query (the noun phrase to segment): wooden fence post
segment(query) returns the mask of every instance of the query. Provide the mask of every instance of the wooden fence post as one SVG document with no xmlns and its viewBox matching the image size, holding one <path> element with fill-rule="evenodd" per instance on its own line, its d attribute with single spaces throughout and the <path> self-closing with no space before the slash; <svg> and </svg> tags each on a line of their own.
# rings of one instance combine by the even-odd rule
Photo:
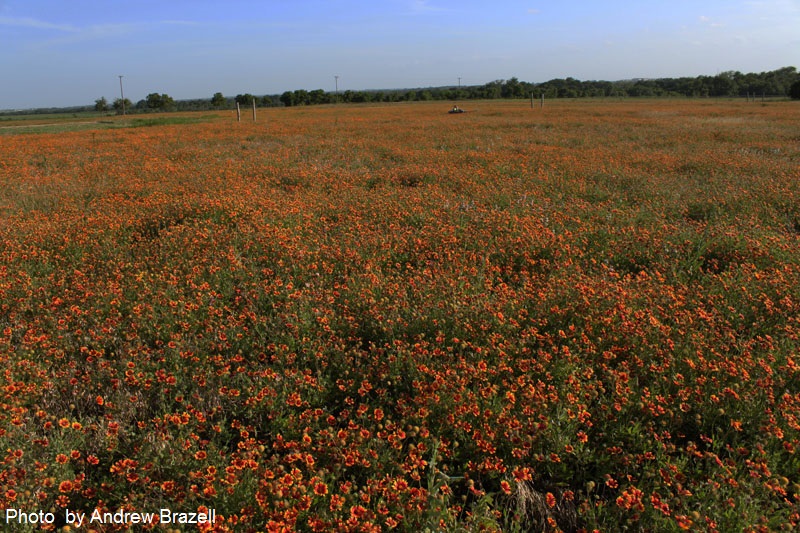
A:
<svg viewBox="0 0 800 533">
<path fill-rule="evenodd" d="M 241 114 L 239 102 L 236 103 L 237 117 L 237 122 L 240 122 L 241 120 Z"/>
</svg>

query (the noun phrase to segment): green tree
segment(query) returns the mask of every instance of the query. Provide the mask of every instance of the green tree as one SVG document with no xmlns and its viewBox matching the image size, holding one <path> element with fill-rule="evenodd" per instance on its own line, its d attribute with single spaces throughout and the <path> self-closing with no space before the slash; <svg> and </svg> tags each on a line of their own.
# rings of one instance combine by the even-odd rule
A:
<svg viewBox="0 0 800 533">
<path fill-rule="evenodd" d="M 501 88 L 501 94 L 502 98 L 520 98 L 525 96 L 523 87 L 519 80 L 515 76 L 504 82 Z"/>
<path fill-rule="evenodd" d="M 161 94 L 162 105 L 162 109 L 166 111 L 173 110 L 176 106 L 175 102 L 173 98 L 166 94 Z"/>
<path fill-rule="evenodd" d="M 800 80 L 796 80 L 790 87 L 789 94 L 792 99 L 796 100 L 800 100 Z"/>
<path fill-rule="evenodd" d="M 235 101 L 242 106 L 251 106 L 254 100 L 255 100 L 255 96 L 249 93 L 239 94 L 235 97 Z"/>
<path fill-rule="evenodd" d="M 305 105 L 309 104 L 309 92 L 303 89 L 299 89 L 294 91 L 294 105 Z"/>
<path fill-rule="evenodd" d="M 500 98 L 502 93 L 503 80 L 496 80 L 486 84 L 481 87 L 480 92 L 480 98 L 493 99 Z"/>
<path fill-rule="evenodd" d="M 95 100 L 95 105 L 94 107 L 96 111 L 103 112 L 108 111 L 109 107 L 107 99 L 105 97 L 101 97 L 101 98 Z"/>
<path fill-rule="evenodd" d="M 369 92 L 363 91 L 356 91 L 352 94 L 350 102 L 359 103 L 367 102 L 371 101 L 372 96 Z"/>
<path fill-rule="evenodd" d="M 309 92 L 309 101 L 311 105 L 327 103 L 328 101 L 327 94 L 321 89 L 317 89 Z"/>
<path fill-rule="evenodd" d="M 212 96 L 211 101 L 211 105 L 216 108 L 221 108 L 226 104 L 226 100 L 224 96 L 221 92 L 217 92 Z"/>
<path fill-rule="evenodd" d="M 148 108 L 153 109 L 159 109 L 161 106 L 161 95 L 157 93 L 149 93 L 146 98 L 146 104 Z"/>
<path fill-rule="evenodd" d="M 287 107 L 290 107 L 294 105 L 294 93 L 291 91 L 286 91 L 280 96 L 279 100 Z"/>
<path fill-rule="evenodd" d="M 174 108 L 175 104 L 174 100 L 170 96 L 166 94 L 150 93 L 146 98 L 146 104 L 147 108 L 156 110 L 165 111 Z"/>
<path fill-rule="evenodd" d="M 710 95 L 713 96 L 733 96 L 736 92 L 736 84 L 734 79 L 733 72 L 723 72 L 712 78 L 711 82 Z"/>
<path fill-rule="evenodd" d="M 127 98 L 123 99 L 119 98 L 116 98 L 113 103 L 112 107 L 119 115 L 125 110 L 129 110 L 133 109 L 133 105 L 131 101 Z"/>
</svg>

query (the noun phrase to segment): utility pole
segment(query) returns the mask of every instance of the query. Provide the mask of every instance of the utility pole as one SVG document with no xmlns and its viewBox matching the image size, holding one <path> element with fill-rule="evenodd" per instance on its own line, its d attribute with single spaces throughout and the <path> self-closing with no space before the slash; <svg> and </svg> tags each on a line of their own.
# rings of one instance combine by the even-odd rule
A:
<svg viewBox="0 0 800 533">
<path fill-rule="evenodd" d="M 458 77 L 458 87 L 460 90 L 461 86 L 461 77 Z"/>
<path fill-rule="evenodd" d="M 338 103 L 339 98 L 338 97 L 338 82 L 339 76 L 337 75 L 334 76 L 335 80 L 335 86 L 336 102 Z"/>
<path fill-rule="evenodd" d="M 123 87 L 122 81 L 123 75 L 119 75 L 120 84 L 121 100 L 122 110 L 122 114 L 124 115 L 126 114 Z"/>
</svg>

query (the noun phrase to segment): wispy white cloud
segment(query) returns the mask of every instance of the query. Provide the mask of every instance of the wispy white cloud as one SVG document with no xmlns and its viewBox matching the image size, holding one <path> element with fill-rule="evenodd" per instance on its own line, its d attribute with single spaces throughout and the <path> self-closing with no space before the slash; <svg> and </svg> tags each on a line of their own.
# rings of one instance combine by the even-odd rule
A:
<svg viewBox="0 0 800 533">
<path fill-rule="evenodd" d="M 37 38 L 28 42 L 27 46 L 33 49 L 44 49 L 54 46 L 60 46 L 106 39 L 146 32 L 160 26 L 196 26 L 200 24 L 190 20 L 165 20 L 152 22 L 95 24 L 83 26 L 77 26 L 70 24 L 56 23 L 31 17 L 13 17 L 0 15 L 0 27 L 17 28 L 23 30 L 48 32 L 48 37 L 44 39 Z"/>
<path fill-rule="evenodd" d="M 156 24 L 167 25 L 192 26 L 196 26 L 200 24 L 196 21 L 182 20 L 164 20 L 156 23 Z"/>
<path fill-rule="evenodd" d="M 66 32 L 77 32 L 81 30 L 73 25 L 57 24 L 29 17 L 16 17 L 0 16 L 0 26 L 9 26 L 33 29 L 56 30 Z"/>
<path fill-rule="evenodd" d="M 699 21 L 703 24 L 709 27 L 723 27 L 724 25 L 723 23 L 713 20 L 709 17 L 702 15 L 699 17 Z"/>
<path fill-rule="evenodd" d="M 413 13 L 425 13 L 443 11 L 443 9 L 430 4 L 429 0 L 413 0 L 410 7 Z"/>
<path fill-rule="evenodd" d="M 533 15 L 541 13 L 541 9 L 531 8 L 527 10 L 528 15 L 529 14 L 531 14 Z"/>
<path fill-rule="evenodd" d="M 55 29 L 65 32 L 59 35 L 55 35 L 48 39 L 37 41 L 33 46 L 37 48 L 46 48 L 52 46 L 58 46 L 105 39 L 146 32 L 160 26 L 198 26 L 197 22 L 185 20 L 167 20 L 151 22 L 116 23 L 96 24 L 79 27 L 68 25 L 53 24 L 32 19 L 13 19 L 16 26 L 22 26 L 30 28 Z M 0 27 L 4 22 L 4 18 L 0 16 Z M 20 20 L 28 22 L 21 25 Z"/>
<path fill-rule="evenodd" d="M 724 24 L 704 15 L 700 15 L 699 19 L 701 23 L 712 28 L 720 28 L 725 25 Z"/>
</svg>

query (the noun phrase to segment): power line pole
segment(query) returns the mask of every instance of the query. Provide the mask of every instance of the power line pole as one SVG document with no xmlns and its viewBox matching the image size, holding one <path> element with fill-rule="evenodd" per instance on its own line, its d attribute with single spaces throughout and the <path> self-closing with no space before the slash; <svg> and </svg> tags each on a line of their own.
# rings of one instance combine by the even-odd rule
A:
<svg viewBox="0 0 800 533">
<path fill-rule="evenodd" d="M 124 75 L 119 75 L 120 85 L 121 98 L 122 114 L 125 115 L 126 113 L 125 107 L 125 103 L 122 80 L 123 76 Z"/>
<path fill-rule="evenodd" d="M 338 95 L 338 82 L 339 76 L 337 75 L 334 76 L 335 80 L 335 86 L 336 102 L 338 103 L 339 98 Z"/>
</svg>

